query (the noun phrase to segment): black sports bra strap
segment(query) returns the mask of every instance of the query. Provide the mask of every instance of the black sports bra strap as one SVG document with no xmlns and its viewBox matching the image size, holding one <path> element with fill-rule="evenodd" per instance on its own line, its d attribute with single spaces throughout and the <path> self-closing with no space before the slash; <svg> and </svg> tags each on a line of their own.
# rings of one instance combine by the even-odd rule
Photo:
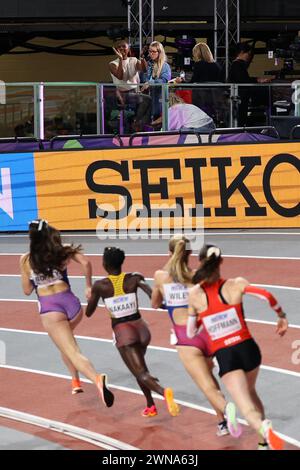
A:
<svg viewBox="0 0 300 470">
<path fill-rule="evenodd" d="M 225 284 L 226 280 L 222 280 L 224 281 L 220 284 L 218 293 L 223 303 L 228 305 L 228 303 L 223 296 L 221 291 L 224 284 Z"/>
</svg>

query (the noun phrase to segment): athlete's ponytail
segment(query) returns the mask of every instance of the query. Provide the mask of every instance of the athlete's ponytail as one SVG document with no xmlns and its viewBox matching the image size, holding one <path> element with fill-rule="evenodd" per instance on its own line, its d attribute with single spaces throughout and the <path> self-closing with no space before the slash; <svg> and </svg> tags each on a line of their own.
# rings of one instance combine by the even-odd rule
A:
<svg viewBox="0 0 300 470">
<path fill-rule="evenodd" d="M 81 245 L 77 246 L 72 245 L 63 245 L 59 231 L 53 227 L 49 225 L 47 221 L 43 219 L 38 219 L 29 223 L 29 234 L 30 242 L 29 263 L 34 272 L 42 274 L 46 276 L 52 276 L 54 269 L 59 271 L 65 268 L 65 266 L 69 259 L 81 251 Z"/>
<path fill-rule="evenodd" d="M 166 269 L 175 282 L 181 283 L 183 284 L 190 283 L 192 278 L 191 270 L 188 266 L 188 257 L 190 252 L 187 248 L 187 244 L 189 241 L 184 237 L 175 237 L 171 239 L 169 244 L 169 248 L 172 254 L 170 259 L 166 266 Z"/>
<path fill-rule="evenodd" d="M 213 273 L 217 270 L 220 264 L 222 259 L 221 255 L 221 251 L 218 247 L 211 245 L 204 245 L 201 250 L 199 254 L 199 258 L 201 265 L 194 275 L 192 280 L 194 284 L 200 283 L 210 278 Z"/>
</svg>

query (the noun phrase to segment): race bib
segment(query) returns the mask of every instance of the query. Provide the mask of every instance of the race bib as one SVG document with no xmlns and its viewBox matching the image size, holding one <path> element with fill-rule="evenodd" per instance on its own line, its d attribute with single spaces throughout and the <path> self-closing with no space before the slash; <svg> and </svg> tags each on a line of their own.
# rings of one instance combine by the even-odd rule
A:
<svg viewBox="0 0 300 470">
<path fill-rule="evenodd" d="M 214 341 L 232 334 L 237 332 L 242 329 L 242 327 L 236 310 L 232 307 L 230 309 L 202 318 L 202 322 L 203 322 L 208 333 L 212 341 Z"/>
<path fill-rule="evenodd" d="M 179 283 L 172 283 L 168 284 L 164 284 L 163 287 L 166 306 L 171 307 L 186 307 L 188 304 L 188 288 L 185 286 Z"/>
<path fill-rule="evenodd" d="M 116 319 L 128 316 L 137 313 L 138 308 L 137 305 L 137 299 L 135 293 L 131 293 L 129 294 L 125 294 L 121 296 L 117 296 L 104 299 L 105 305 L 110 313 L 112 318 L 116 318 Z"/>
</svg>

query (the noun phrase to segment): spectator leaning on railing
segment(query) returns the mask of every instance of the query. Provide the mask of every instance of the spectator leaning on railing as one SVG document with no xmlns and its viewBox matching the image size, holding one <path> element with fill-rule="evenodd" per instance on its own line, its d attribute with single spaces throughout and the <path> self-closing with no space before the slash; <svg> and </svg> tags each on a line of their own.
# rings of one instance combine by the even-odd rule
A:
<svg viewBox="0 0 300 470">
<path fill-rule="evenodd" d="M 169 98 L 168 123 L 168 130 L 179 130 L 204 133 L 208 133 L 216 129 L 216 127 L 211 117 L 198 107 L 192 104 L 185 103 L 183 99 L 174 93 L 170 93 Z M 152 124 L 156 125 L 162 122 L 160 117 Z"/>
</svg>

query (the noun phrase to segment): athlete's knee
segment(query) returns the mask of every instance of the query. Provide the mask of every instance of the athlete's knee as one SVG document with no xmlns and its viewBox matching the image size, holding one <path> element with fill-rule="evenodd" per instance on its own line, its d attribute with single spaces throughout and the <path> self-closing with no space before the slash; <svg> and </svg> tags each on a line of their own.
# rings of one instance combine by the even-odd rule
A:
<svg viewBox="0 0 300 470">
<path fill-rule="evenodd" d="M 82 354 L 77 344 L 69 344 L 71 345 L 66 345 L 61 349 L 61 353 L 66 355 L 67 356 L 71 359 L 75 356 Z"/>
<path fill-rule="evenodd" d="M 137 380 L 143 383 L 145 383 L 150 379 L 152 379 L 152 377 L 147 370 L 143 370 L 136 373 L 135 376 Z"/>
</svg>

